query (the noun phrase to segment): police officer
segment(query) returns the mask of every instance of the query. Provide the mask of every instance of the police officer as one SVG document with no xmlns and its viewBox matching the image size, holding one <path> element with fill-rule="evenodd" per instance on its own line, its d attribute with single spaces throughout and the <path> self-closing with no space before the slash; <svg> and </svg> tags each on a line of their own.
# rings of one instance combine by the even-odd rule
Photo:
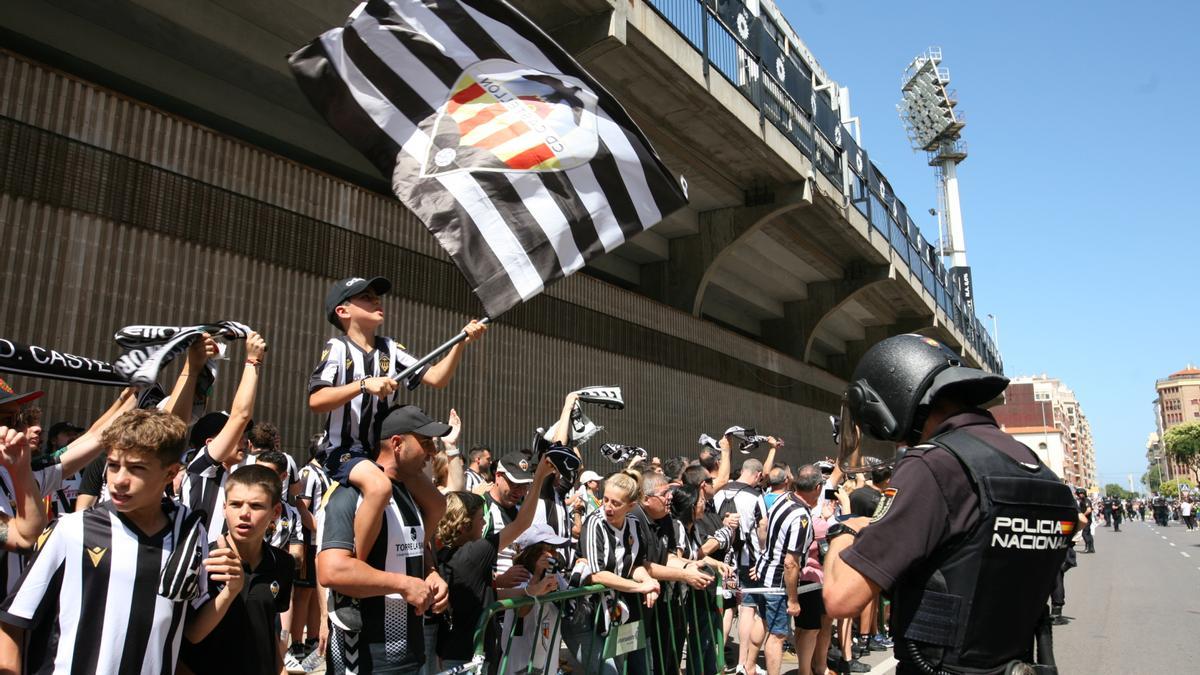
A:
<svg viewBox="0 0 1200 675">
<path fill-rule="evenodd" d="M 1001 431 L 992 415 L 977 407 L 998 396 L 1008 384 L 1007 378 L 962 366 L 958 355 L 936 341 L 919 335 L 903 335 L 884 340 L 867 351 L 856 368 L 847 389 L 842 410 L 855 424 L 843 426 L 843 448 L 858 446 L 857 431 L 909 447 L 897 462 L 888 493 L 872 518 L 855 518 L 830 528 L 823 597 L 830 616 L 853 617 L 881 590 L 891 593 L 893 604 L 892 625 L 898 674 L 1001 673 L 1035 661 L 1035 637 L 1050 635 L 1047 601 L 1077 525 L 1077 506 L 1070 490 L 1028 448 Z M 1037 639 L 1038 662 L 1051 662 L 1047 640 Z"/>
</svg>

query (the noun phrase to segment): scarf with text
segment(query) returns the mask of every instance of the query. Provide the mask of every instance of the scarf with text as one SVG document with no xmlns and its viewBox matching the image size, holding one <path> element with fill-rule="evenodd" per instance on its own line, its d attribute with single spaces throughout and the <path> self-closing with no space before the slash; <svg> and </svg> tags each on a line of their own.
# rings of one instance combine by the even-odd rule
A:
<svg viewBox="0 0 1200 675">
<path fill-rule="evenodd" d="M 184 327 L 136 325 L 124 327 L 113 336 L 124 351 L 112 366 L 132 384 L 140 386 L 147 386 L 157 381 L 161 369 L 186 350 L 205 333 L 215 337 L 230 339 L 245 339 L 252 330 L 243 324 L 229 320 Z"/>
</svg>

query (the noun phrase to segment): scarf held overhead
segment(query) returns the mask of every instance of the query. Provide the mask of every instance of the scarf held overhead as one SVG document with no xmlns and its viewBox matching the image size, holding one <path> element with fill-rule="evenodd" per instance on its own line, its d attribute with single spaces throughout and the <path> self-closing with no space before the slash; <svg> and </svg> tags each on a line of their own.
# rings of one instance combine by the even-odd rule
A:
<svg viewBox="0 0 1200 675">
<path fill-rule="evenodd" d="M 177 356 L 185 351 L 205 333 L 215 337 L 231 339 L 244 339 L 253 331 L 248 326 L 234 321 L 225 321 L 185 327 L 136 325 L 124 327 L 113 336 L 116 341 L 125 351 L 113 364 L 117 372 L 128 378 L 129 383 L 139 386 L 146 386 L 157 381 L 160 370 Z"/>
</svg>

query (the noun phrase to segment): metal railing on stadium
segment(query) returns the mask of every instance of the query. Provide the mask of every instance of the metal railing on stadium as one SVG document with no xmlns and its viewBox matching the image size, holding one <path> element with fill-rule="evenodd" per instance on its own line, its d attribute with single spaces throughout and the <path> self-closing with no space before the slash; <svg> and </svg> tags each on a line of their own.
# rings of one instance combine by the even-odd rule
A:
<svg viewBox="0 0 1200 675">
<path fill-rule="evenodd" d="M 499 636 L 500 655 L 496 673 L 555 673 L 547 670 L 550 652 L 546 652 L 540 663 L 535 662 L 538 649 L 531 648 L 529 665 L 515 669 L 509 663 L 510 650 L 522 621 L 518 621 L 522 609 L 538 612 L 534 625 L 540 631 L 546 631 L 556 659 L 564 646 L 573 654 L 577 647 L 581 652 L 579 662 L 590 673 L 603 660 L 628 654 L 642 660 L 643 672 L 659 674 L 677 672 L 687 675 L 711 675 L 724 671 L 723 601 L 719 577 L 708 589 L 696 590 L 676 582 L 661 582 L 663 593 L 653 609 L 641 608 L 640 618 L 622 623 L 612 617 L 606 622 L 603 612 L 611 612 L 620 594 L 601 585 L 591 585 L 538 596 L 527 596 L 496 601 L 484 610 L 474 633 L 474 658 L 466 664 L 443 671 L 442 675 L 478 675 L 489 671 L 487 641 L 489 629 L 507 613 L 512 612 L 511 630 Z M 598 639 L 589 639 L 586 647 L 579 644 L 588 632 L 594 632 Z M 621 668 L 621 675 L 630 672 L 630 664 L 627 658 Z M 564 620 L 575 628 L 564 636 Z M 549 606 L 557 610 L 552 619 L 546 616 Z"/>
<path fill-rule="evenodd" d="M 773 125 L 827 178 L 888 242 L 893 251 L 908 267 L 911 282 L 929 292 L 939 307 L 981 358 L 994 372 L 1003 372 L 1003 363 L 993 341 L 976 318 L 965 310 L 967 305 L 932 246 L 924 242 L 903 205 L 888 188 L 881 195 L 875 188 L 888 182 L 843 128 L 827 96 L 816 89 L 811 81 L 793 81 L 799 71 L 781 50 L 770 63 L 733 29 L 749 28 L 727 26 L 714 0 L 647 0 L 647 4 L 674 28 L 677 33 L 704 56 L 705 78 L 714 69 L 759 109 L 760 123 Z"/>
</svg>

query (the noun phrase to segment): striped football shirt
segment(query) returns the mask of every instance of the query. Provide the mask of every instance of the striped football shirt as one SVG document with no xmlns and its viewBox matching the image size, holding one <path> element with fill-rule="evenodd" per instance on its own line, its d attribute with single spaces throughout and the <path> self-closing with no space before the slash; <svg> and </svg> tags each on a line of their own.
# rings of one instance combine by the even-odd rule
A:
<svg viewBox="0 0 1200 675">
<path fill-rule="evenodd" d="M 789 554 L 797 554 L 799 567 L 803 570 L 808 550 L 813 540 L 814 534 L 809 509 L 792 494 L 777 500 L 768 514 L 767 531 L 767 539 L 757 567 L 758 579 L 762 586 L 770 588 L 781 588 L 784 583 L 784 559 Z"/>
<path fill-rule="evenodd" d="M 418 360 L 391 338 L 376 336 L 373 350 L 365 351 L 346 336 L 339 336 L 327 341 L 321 360 L 310 377 L 308 389 L 309 394 L 326 387 L 335 387 L 373 377 L 393 377 Z M 359 449 L 370 436 L 371 427 L 378 415 L 382 414 L 396 397 L 399 391 L 384 400 L 364 392 L 327 414 L 325 423 L 326 439 L 325 448 L 330 452 Z M 418 387 L 428 365 L 409 377 L 404 384 L 411 390 Z"/>
<path fill-rule="evenodd" d="M 156 534 L 144 534 L 107 502 L 87 510 L 65 515 L 43 533 L 29 569 L 0 608 L 0 621 L 26 630 L 31 637 L 25 653 L 25 673 L 174 673 L 186 616 L 209 600 L 206 575 L 202 573 L 201 560 L 208 555 L 202 530 L 192 535 L 187 509 L 166 503 L 169 526 Z M 175 601 L 159 593 L 164 582 L 186 578 L 195 579 L 185 598 Z M 199 556 L 182 556 L 187 569 L 174 569 L 177 541 L 185 548 L 199 544 Z"/>
</svg>

